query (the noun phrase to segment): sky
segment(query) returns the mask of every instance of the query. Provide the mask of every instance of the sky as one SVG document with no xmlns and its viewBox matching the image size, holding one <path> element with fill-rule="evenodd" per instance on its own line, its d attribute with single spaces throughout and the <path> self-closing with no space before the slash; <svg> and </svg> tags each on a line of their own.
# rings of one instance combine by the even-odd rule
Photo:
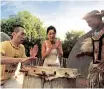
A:
<svg viewBox="0 0 104 89">
<path fill-rule="evenodd" d="M 50 26 L 51 25 L 55 26 L 55 27 L 57 31 L 57 37 L 58 37 L 62 40 L 66 39 L 65 38 L 65 34 L 69 31 L 73 30 L 78 31 L 83 31 L 88 32 L 90 29 L 85 21 L 82 19 L 85 14 L 93 10 L 100 10 L 98 11 L 104 10 L 104 1 L 102 0 L 66 0 L 68 1 L 64 0 L 63 1 L 61 0 L 43 0 L 2 0 L 1 3 L 1 19 L 6 19 L 11 15 L 17 14 L 20 11 L 28 11 L 33 15 L 41 19 L 42 22 L 44 22 L 43 26 L 46 27 Z"/>
</svg>

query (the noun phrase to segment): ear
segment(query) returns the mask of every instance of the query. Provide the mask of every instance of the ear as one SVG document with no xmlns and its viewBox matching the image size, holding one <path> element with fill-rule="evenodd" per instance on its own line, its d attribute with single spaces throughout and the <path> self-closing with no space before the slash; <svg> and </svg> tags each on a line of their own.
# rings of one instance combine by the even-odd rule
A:
<svg viewBox="0 0 104 89">
<path fill-rule="evenodd" d="M 15 32 L 14 33 L 13 31 L 12 36 L 15 36 Z"/>
</svg>

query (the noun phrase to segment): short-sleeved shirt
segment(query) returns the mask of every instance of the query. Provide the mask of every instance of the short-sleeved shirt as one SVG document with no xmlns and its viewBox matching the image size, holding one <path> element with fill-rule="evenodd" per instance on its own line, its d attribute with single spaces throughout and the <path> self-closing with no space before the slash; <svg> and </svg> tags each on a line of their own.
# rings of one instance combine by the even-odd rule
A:
<svg viewBox="0 0 104 89">
<path fill-rule="evenodd" d="M 19 47 L 15 47 L 11 42 L 12 41 L 3 41 L 5 42 L 1 42 L 0 45 L 0 53 L 7 57 L 20 58 L 26 57 L 25 53 L 25 49 L 23 45 L 21 44 L 20 43 Z M 1 64 L 0 66 L 0 70 L 1 74 L 0 72 L 1 75 L 1 79 L 0 80 L 3 80 L 1 81 L 5 80 L 4 81 L 6 80 L 10 78 L 14 73 L 17 68 L 18 63 L 14 64 L 8 64 L 4 65 L 6 64 Z"/>
</svg>

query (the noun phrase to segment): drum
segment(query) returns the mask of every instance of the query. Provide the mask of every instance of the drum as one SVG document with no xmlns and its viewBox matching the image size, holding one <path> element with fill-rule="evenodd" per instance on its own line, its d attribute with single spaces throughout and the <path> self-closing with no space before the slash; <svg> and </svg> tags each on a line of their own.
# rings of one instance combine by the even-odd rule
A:
<svg viewBox="0 0 104 89">
<path fill-rule="evenodd" d="M 25 76 L 24 77 L 23 84 L 23 88 L 76 88 L 76 78 L 78 74 L 77 69 L 68 68 L 64 68 L 50 67 L 37 66 L 33 67 L 29 66 L 26 66 L 24 67 L 19 71 L 24 72 Z"/>
<path fill-rule="evenodd" d="M 17 64 L 8 64 L 4 65 L 5 64 L 1 65 L 1 76 L 2 76 L 1 80 L 3 80 L 7 79 L 12 76 L 13 76 L 16 70 L 17 66 Z"/>
<path fill-rule="evenodd" d="M 17 64 L 5 64 L 7 65 L 3 64 L 0 66 L 1 73 L 1 77 L 0 81 L 1 79 L 1 84 L 4 84 L 5 81 L 15 74 L 16 68 L 17 68 Z"/>
</svg>

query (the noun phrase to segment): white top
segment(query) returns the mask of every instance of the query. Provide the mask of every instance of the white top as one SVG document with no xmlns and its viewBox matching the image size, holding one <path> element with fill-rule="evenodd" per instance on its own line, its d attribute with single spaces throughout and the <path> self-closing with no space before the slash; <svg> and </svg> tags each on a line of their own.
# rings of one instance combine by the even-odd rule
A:
<svg viewBox="0 0 104 89">
<path fill-rule="evenodd" d="M 57 49 L 52 49 L 49 55 L 45 58 L 43 66 L 49 66 L 47 65 L 56 66 L 60 66 L 60 62 L 59 62 Z M 49 49 L 46 41 L 45 40 L 46 47 L 46 51 L 50 50 Z"/>
</svg>

